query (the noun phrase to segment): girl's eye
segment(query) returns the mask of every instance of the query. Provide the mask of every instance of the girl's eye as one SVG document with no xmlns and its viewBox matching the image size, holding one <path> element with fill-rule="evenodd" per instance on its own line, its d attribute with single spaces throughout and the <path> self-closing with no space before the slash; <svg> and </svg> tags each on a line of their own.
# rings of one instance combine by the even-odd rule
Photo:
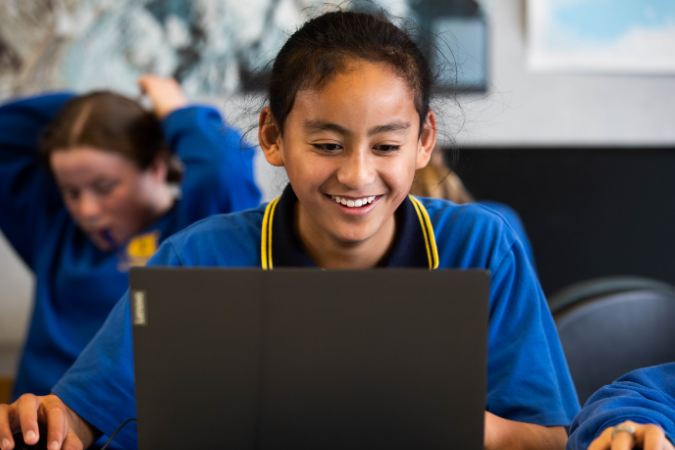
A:
<svg viewBox="0 0 675 450">
<path fill-rule="evenodd" d="M 400 146 L 396 145 L 377 145 L 379 146 L 375 146 L 374 149 L 386 152 L 391 152 L 396 151 L 400 149 Z"/>
<path fill-rule="evenodd" d="M 62 189 L 63 196 L 71 200 L 76 200 L 79 196 L 79 191 L 74 189 Z"/>
<path fill-rule="evenodd" d="M 97 185 L 94 188 L 97 194 L 102 195 L 106 195 L 110 194 L 115 187 L 116 187 L 117 183 L 107 183 L 103 184 Z"/>
<path fill-rule="evenodd" d="M 339 144 L 330 143 L 327 143 L 323 144 L 313 144 L 314 147 L 320 150 L 329 151 L 334 151 L 338 150 L 342 148 Z"/>
</svg>

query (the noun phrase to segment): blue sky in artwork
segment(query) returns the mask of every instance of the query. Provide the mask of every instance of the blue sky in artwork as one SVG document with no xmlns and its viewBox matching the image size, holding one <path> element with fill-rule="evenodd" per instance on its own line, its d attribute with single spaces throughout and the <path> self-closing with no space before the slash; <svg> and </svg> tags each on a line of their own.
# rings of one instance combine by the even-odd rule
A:
<svg viewBox="0 0 675 450">
<path fill-rule="evenodd" d="M 574 32 L 579 37 L 596 41 L 613 41 L 636 27 L 642 28 L 657 29 L 675 25 L 675 0 L 551 0 L 550 3 L 553 21 L 558 26 Z"/>
</svg>

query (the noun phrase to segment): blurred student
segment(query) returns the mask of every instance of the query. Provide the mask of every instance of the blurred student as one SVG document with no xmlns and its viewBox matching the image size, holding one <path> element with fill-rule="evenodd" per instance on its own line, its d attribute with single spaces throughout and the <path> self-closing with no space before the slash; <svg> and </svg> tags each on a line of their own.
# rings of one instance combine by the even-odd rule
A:
<svg viewBox="0 0 675 450">
<path fill-rule="evenodd" d="M 645 450 L 673 450 L 675 441 L 675 362 L 657 366 L 636 370 L 619 379 L 610 385 L 603 387 L 590 398 L 581 412 L 574 420 L 570 429 L 571 434 L 567 446 L 567 450 L 629 450 L 635 448 L 641 448 Z"/>
<path fill-rule="evenodd" d="M 536 271 L 532 247 L 523 224 L 518 214 L 510 207 L 500 202 L 485 200 L 476 200 L 466 188 L 460 178 L 444 163 L 441 149 L 437 147 L 433 152 L 429 164 L 425 167 L 416 171 L 415 176 L 410 193 L 419 196 L 445 199 L 457 204 L 477 203 L 490 209 L 501 215 L 517 234 L 532 265 Z"/>
<path fill-rule="evenodd" d="M 139 80 L 140 89 L 150 98 L 154 112 L 147 111 L 136 101 L 113 93 L 99 92 L 78 96 L 68 93 L 58 93 L 17 100 L 0 107 L 0 228 L 20 257 L 36 276 L 35 299 L 27 337 L 13 391 L 14 399 L 26 392 L 48 394 L 99 329 L 128 284 L 127 268 L 145 264 L 163 240 L 194 222 L 210 215 L 257 207 L 260 195 L 253 179 L 251 152 L 240 150 L 240 134 L 223 124 L 220 114 L 212 107 L 189 105 L 179 85 L 173 79 L 145 76 Z"/>
<path fill-rule="evenodd" d="M 257 209 L 208 218 L 166 240 L 148 264 L 181 267 L 193 266 L 256 267 L 271 270 L 281 267 L 320 267 L 328 269 L 408 268 L 478 268 L 491 270 L 485 439 L 485 449 L 564 449 L 566 430 L 579 406 L 550 313 L 536 276 L 515 233 L 500 216 L 486 208 L 409 195 L 415 171 L 427 164 L 436 140 L 436 117 L 429 105 L 434 86 L 428 59 L 409 35 L 390 22 L 363 12 L 330 12 L 307 22 L 287 40 L 276 58 L 269 81 L 268 104 L 260 113 L 259 142 L 269 164 L 285 167 L 290 183 L 279 198 Z M 29 444 L 38 441 L 38 421 L 47 424 L 50 449 L 86 447 L 102 433 L 110 436 L 123 421 L 136 415 L 129 298 L 125 293 L 100 332 L 47 397 L 25 395 L 12 405 L 0 405 L 0 442 L 7 440 L 4 450 L 13 448 L 12 432 L 21 431 Z M 115 440 L 129 450 L 138 447 L 135 428 L 122 428 Z M 186 411 L 177 413 L 197 414 L 201 411 Z"/>
</svg>

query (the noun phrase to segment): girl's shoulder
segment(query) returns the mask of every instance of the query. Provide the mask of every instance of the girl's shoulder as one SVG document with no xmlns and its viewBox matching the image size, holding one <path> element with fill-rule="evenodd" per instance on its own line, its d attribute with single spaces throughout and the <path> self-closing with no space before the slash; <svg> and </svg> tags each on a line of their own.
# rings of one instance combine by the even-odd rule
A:
<svg viewBox="0 0 675 450">
<path fill-rule="evenodd" d="M 435 232 L 442 234 L 448 232 L 458 233 L 481 234 L 490 231 L 494 233 L 508 232 L 510 229 L 508 223 L 505 219 L 500 211 L 485 205 L 477 203 L 463 204 L 459 205 L 447 200 L 432 198 L 419 197 L 418 199 L 425 208 Z"/>
<path fill-rule="evenodd" d="M 267 204 L 263 204 L 255 208 L 231 213 L 212 215 L 193 224 L 167 239 L 167 243 L 171 246 L 182 266 L 244 266 L 259 265 L 259 251 L 263 218 Z"/>
<path fill-rule="evenodd" d="M 439 255 L 440 265 L 444 267 L 490 267 L 501 260 L 519 240 L 516 234 L 502 215 L 487 207 L 475 203 L 459 205 L 449 201 L 441 199 L 420 197 L 419 201 L 424 207 L 434 233 Z"/>
</svg>

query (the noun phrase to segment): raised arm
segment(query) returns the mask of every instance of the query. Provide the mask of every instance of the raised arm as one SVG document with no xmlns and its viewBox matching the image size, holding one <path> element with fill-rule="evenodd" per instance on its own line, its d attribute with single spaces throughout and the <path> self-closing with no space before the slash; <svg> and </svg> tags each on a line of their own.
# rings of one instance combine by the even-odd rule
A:
<svg viewBox="0 0 675 450">
<path fill-rule="evenodd" d="M 41 231 L 55 215 L 65 213 L 65 209 L 58 189 L 51 176 L 39 161 L 38 142 L 40 132 L 53 118 L 66 101 L 74 96 L 71 94 L 62 93 L 22 99 L 0 106 L 0 228 L 21 257 L 31 267 L 33 263 L 34 249 L 38 247 Z"/>
<path fill-rule="evenodd" d="M 260 200 L 260 193 L 254 181 L 253 166 L 254 150 L 242 148 L 241 134 L 224 123 L 220 113 L 213 108 L 206 106 L 189 105 L 177 82 L 172 79 L 149 76 L 139 79 L 140 85 L 151 101 L 156 114 L 161 118 L 164 132 L 170 148 L 176 153 L 185 166 L 184 178 L 181 184 L 182 198 L 181 206 L 189 221 L 194 221 L 213 214 L 229 212 L 256 207 Z"/>
<path fill-rule="evenodd" d="M 673 450 L 673 439 L 675 435 L 675 362 L 658 366 L 633 371 L 611 384 L 602 388 L 589 399 L 581 413 L 575 418 L 570 429 L 571 434 L 567 446 L 567 450 L 606 449 L 627 450 L 637 447 L 647 450 Z M 615 432 L 615 426 L 624 423 L 635 432 L 633 436 L 626 432 Z"/>
</svg>

